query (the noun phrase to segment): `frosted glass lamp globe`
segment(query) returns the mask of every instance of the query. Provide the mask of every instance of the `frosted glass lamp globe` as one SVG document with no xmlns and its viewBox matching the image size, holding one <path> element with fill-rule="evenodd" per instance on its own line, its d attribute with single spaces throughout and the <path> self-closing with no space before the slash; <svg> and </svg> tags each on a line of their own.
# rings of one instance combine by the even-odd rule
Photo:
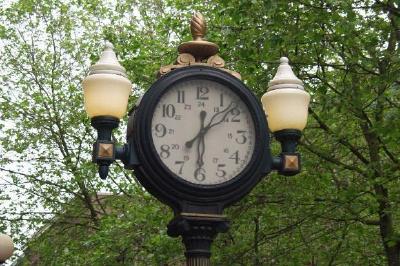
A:
<svg viewBox="0 0 400 266">
<path fill-rule="evenodd" d="M 119 119 L 123 117 L 126 112 L 128 101 L 131 91 L 132 86 L 131 82 L 127 79 L 125 70 L 119 63 L 113 50 L 112 44 L 107 42 L 104 50 L 99 60 L 95 65 L 91 66 L 89 75 L 83 80 L 84 100 L 85 109 L 89 117 L 91 118 L 99 116 L 111 116 Z"/>
<path fill-rule="evenodd" d="M 261 98 L 264 110 L 266 114 L 269 128 L 271 132 L 287 129 L 293 129 L 302 131 L 306 126 L 308 114 L 308 107 L 310 99 L 310 95 L 303 89 L 303 82 L 296 77 L 288 63 L 289 61 L 285 56 L 280 59 L 280 65 L 274 79 L 269 82 L 269 89 Z"/>
<path fill-rule="evenodd" d="M 8 258 L 12 256 L 14 249 L 14 245 L 12 239 L 8 235 L 0 233 L 0 262 L 5 262 Z"/>
</svg>

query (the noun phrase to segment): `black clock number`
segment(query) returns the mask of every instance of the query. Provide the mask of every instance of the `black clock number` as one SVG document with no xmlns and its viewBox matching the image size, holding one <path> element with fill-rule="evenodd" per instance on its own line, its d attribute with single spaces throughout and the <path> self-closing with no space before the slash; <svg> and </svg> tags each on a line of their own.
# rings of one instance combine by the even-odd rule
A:
<svg viewBox="0 0 400 266">
<path fill-rule="evenodd" d="M 161 158 L 166 159 L 170 156 L 170 146 L 165 144 L 163 145 L 161 145 L 161 150 L 160 154 Z"/>
<path fill-rule="evenodd" d="M 156 133 L 154 134 L 158 137 L 160 137 L 160 138 L 165 136 L 167 132 L 167 130 L 165 126 L 166 125 L 164 125 L 160 123 L 158 124 L 156 124 L 155 129 Z"/>
<path fill-rule="evenodd" d="M 240 122 L 240 119 L 237 117 L 240 115 L 240 111 L 239 109 L 235 107 L 236 108 L 231 109 L 229 112 L 229 114 L 233 115 L 231 117 L 227 116 L 224 121 L 227 122 Z"/>
<path fill-rule="evenodd" d="M 240 122 L 240 119 L 236 118 L 240 115 L 240 110 L 237 108 L 235 108 L 230 111 L 230 112 L 232 115 L 231 122 Z"/>
<path fill-rule="evenodd" d="M 222 178 L 226 176 L 226 171 L 221 168 L 223 168 L 227 165 L 225 164 L 218 164 L 217 169 L 216 175 L 221 178 Z"/>
<path fill-rule="evenodd" d="M 205 169 L 201 168 L 197 168 L 194 173 L 194 177 L 197 181 L 201 181 L 200 182 L 205 180 L 206 176 L 205 175 Z"/>
<path fill-rule="evenodd" d="M 177 98 L 177 103 L 185 103 L 185 91 L 178 90 L 177 93 L 178 93 Z"/>
<path fill-rule="evenodd" d="M 172 150 L 179 150 L 180 147 L 179 144 L 172 144 L 171 147 L 172 145 Z"/>
<path fill-rule="evenodd" d="M 177 173 L 182 174 L 183 169 L 185 161 L 175 161 L 175 165 L 180 165 L 179 172 Z"/>
<path fill-rule="evenodd" d="M 237 132 L 240 136 L 235 139 L 238 144 L 243 144 L 247 142 L 246 131 L 244 130 L 238 130 Z"/>
<path fill-rule="evenodd" d="M 238 150 L 232 154 L 229 158 L 230 159 L 231 159 L 235 160 L 235 164 L 238 164 L 239 162 L 239 152 Z"/>
<path fill-rule="evenodd" d="M 210 97 L 206 96 L 209 92 L 209 88 L 207 87 L 197 87 L 197 100 L 208 100 L 209 98 Z"/>
<path fill-rule="evenodd" d="M 163 115 L 161 116 L 166 117 L 167 117 L 171 118 L 175 116 L 175 106 L 171 104 L 163 104 Z"/>
</svg>

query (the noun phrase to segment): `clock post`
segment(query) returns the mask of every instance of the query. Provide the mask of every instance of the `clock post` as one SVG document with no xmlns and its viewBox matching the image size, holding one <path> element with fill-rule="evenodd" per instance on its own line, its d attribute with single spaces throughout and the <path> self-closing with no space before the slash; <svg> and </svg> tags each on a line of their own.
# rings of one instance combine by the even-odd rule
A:
<svg viewBox="0 0 400 266">
<path fill-rule="evenodd" d="M 223 209 L 219 206 L 215 204 L 208 204 L 200 205 L 183 204 L 187 212 L 182 212 L 182 210 L 175 210 L 175 217 L 168 225 L 168 235 L 172 237 L 177 237 L 181 236 L 186 249 L 185 255 L 187 259 L 186 265 L 190 266 L 206 266 L 210 265 L 211 247 L 213 241 L 218 233 L 224 233 L 228 231 L 229 227 L 229 221 L 226 216 L 222 214 Z M 176 69 L 191 66 L 207 66 L 220 69 L 241 80 L 241 75 L 234 71 L 225 68 L 225 62 L 221 57 L 217 55 L 219 48 L 216 44 L 206 41 L 204 38 L 207 28 L 206 22 L 202 14 L 195 12 L 190 23 L 190 27 L 193 40 L 188 42 L 182 43 L 178 48 L 179 54 L 175 63 L 160 68 L 158 75 L 160 77 Z"/>
<path fill-rule="evenodd" d="M 180 213 L 169 223 L 167 232 L 169 236 L 174 237 L 182 236 L 182 242 L 184 243 L 186 250 L 185 255 L 187 259 L 187 266 L 205 266 L 210 265 L 211 249 L 211 245 L 217 234 L 226 232 L 229 228 L 229 223 L 227 219 L 224 215 L 218 215 L 198 213 Z"/>
<path fill-rule="evenodd" d="M 161 67 L 156 80 L 129 114 L 125 145 L 118 147 L 112 137 L 112 131 L 118 126 L 120 118 L 125 114 L 132 85 L 124 68 L 119 64 L 111 43 L 107 43 L 99 61 L 90 68 L 89 74 L 83 81 L 85 108 L 98 135 L 93 148 L 93 162 L 98 164 L 100 177 L 105 179 L 114 160 L 122 161 L 126 169 L 133 170 L 138 180 L 148 192 L 173 209 L 174 217 L 168 224 L 168 235 L 172 237 L 182 237 L 188 266 L 210 266 L 211 246 L 217 234 L 229 230 L 229 220 L 223 213 L 225 208 L 242 199 L 266 176 L 274 169 L 281 175 L 294 175 L 300 172 L 300 154 L 296 152 L 296 147 L 306 124 L 310 97 L 303 87 L 303 82 L 295 76 L 286 57 L 281 58 L 277 73 L 268 85 L 268 89 L 261 99 L 262 104 L 242 81 L 239 73 L 225 68 L 225 62 L 218 54 L 218 45 L 205 40 L 206 24 L 203 16 L 198 13 L 193 16 L 190 24 L 193 40 L 182 44 L 178 48 L 179 54 L 175 63 Z M 272 156 L 270 149 L 270 132 L 282 144 L 279 156 Z"/>
</svg>

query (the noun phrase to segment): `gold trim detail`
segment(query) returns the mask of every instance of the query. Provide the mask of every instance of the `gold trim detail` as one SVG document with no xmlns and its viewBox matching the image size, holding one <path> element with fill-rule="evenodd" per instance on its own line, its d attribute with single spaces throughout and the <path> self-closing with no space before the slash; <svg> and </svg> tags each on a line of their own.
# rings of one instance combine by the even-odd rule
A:
<svg viewBox="0 0 400 266">
<path fill-rule="evenodd" d="M 191 32 L 193 39 L 193 40 L 198 41 L 203 40 L 207 30 L 207 25 L 205 19 L 201 13 L 195 13 L 192 18 L 191 22 L 190 23 L 191 28 Z"/>
<path fill-rule="evenodd" d="M 285 155 L 284 162 L 284 169 L 287 170 L 295 171 L 299 169 L 299 163 L 298 156 L 294 155 Z"/>
<path fill-rule="evenodd" d="M 167 65 L 161 67 L 158 73 L 158 77 L 162 76 L 175 69 L 188 66 L 196 65 L 200 65 L 209 66 L 220 69 L 227 72 L 232 75 L 241 80 L 241 75 L 237 72 L 224 68 L 225 62 L 221 57 L 217 55 L 219 48 L 217 44 L 203 40 L 207 30 L 207 25 L 203 15 L 199 13 L 195 13 L 192 18 L 190 24 L 191 32 L 193 40 L 188 42 L 183 43 L 179 45 L 178 50 L 179 54 L 174 64 Z"/>
<path fill-rule="evenodd" d="M 98 157 L 101 158 L 111 158 L 113 157 L 114 149 L 114 145 L 112 144 L 105 143 L 101 143 L 99 144 Z"/>
<path fill-rule="evenodd" d="M 227 218 L 227 216 L 225 215 L 212 214 L 196 213 L 187 213 L 183 212 L 178 215 L 183 216 L 197 217 L 210 218 Z"/>
</svg>

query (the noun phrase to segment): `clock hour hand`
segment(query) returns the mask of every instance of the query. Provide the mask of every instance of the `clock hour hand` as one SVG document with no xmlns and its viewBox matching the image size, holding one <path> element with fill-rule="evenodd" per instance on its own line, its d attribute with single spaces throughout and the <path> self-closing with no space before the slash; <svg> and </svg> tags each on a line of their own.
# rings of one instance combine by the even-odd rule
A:
<svg viewBox="0 0 400 266">
<path fill-rule="evenodd" d="M 191 148 L 195 140 L 201 136 L 206 134 L 209 129 L 221 123 L 225 120 L 229 113 L 231 111 L 237 107 L 237 105 L 235 102 L 231 102 L 228 106 L 228 107 L 221 111 L 214 114 L 210 120 L 207 126 L 204 127 L 204 121 L 207 113 L 204 110 L 200 112 L 200 119 L 201 125 L 200 130 L 196 136 L 192 139 L 186 142 L 185 145 L 187 148 Z M 223 114 L 223 116 L 221 116 L 219 121 L 217 122 L 214 121 L 219 115 Z"/>
<path fill-rule="evenodd" d="M 202 110 L 200 113 L 200 129 L 197 135 L 192 139 L 186 142 L 185 145 L 187 148 L 191 148 L 195 140 L 201 136 L 204 135 L 205 131 L 204 133 L 205 126 L 204 128 L 204 123 L 207 113 L 206 111 Z"/>
<path fill-rule="evenodd" d="M 203 123 L 201 129 L 198 136 L 199 139 L 198 144 L 198 160 L 197 162 L 198 166 L 198 170 L 203 167 L 204 163 L 203 157 L 205 153 L 205 136 L 207 132 L 210 128 L 223 122 L 226 118 L 230 111 L 236 108 L 236 103 L 232 102 L 231 103 L 227 108 L 222 111 L 217 113 L 212 117 L 210 121 L 206 127 L 205 128 Z M 224 114 L 221 119 L 216 122 L 213 123 L 213 121 L 219 114 Z M 202 122 L 204 123 L 204 119 Z"/>
</svg>

